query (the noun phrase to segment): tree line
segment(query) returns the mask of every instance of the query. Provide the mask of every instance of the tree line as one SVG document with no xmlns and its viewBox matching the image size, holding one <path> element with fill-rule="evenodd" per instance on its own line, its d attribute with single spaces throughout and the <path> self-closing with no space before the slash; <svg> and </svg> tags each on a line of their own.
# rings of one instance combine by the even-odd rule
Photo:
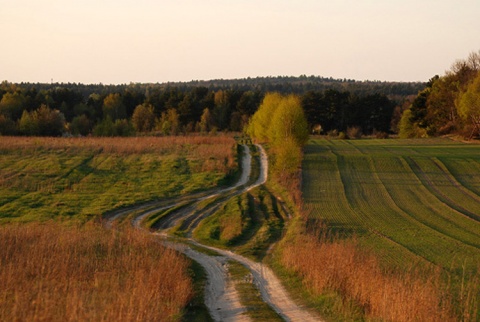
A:
<svg viewBox="0 0 480 322">
<path fill-rule="evenodd" d="M 458 134 L 468 138 L 480 135 L 480 51 L 471 53 L 466 59 L 457 60 L 443 77 L 437 75 L 430 79 L 425 88 L 419 92 L 410 104 L 404 108 L 399 126 L 399 133 L 401 137 L 425 137 L 452 134 Z"/>
<path fill-rule="evenodd" d="M 310 129 L 319 123 L 324 131 L 345 131 L 348 127 L 357 126 L 366 134 L 376 131 L 391 132 L 391 120 L 396 106 L 403 104 L 406 98 L 417 93 L 424 85 L 419 83 L 359 82 L 351 80 L 337 80 L 329 78 L 300 76 L 296 77 L 279 77 L 226 80 L 199 81 L 184 83 L 113 85 L 93 84 L 35 84 L 27 83 L 15 84 L 5 81 L 0 84 L 0 135 L 28 135 L 57 136 L 67 134 L 73 135 L 124 136 L 152 132 L 164 135 L 172 135 L 194 132 L 243 131 L 250 117 L 257 111 L 267 92 L 277 92 L 284 95 L 296 93 L 304 107 Z"/>
</svg>

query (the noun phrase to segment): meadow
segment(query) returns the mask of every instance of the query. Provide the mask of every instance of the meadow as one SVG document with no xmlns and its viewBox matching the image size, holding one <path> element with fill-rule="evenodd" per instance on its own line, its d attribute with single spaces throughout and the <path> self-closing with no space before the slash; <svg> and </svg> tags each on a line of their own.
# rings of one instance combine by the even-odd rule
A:
<svg viewBox="0 0 480 322">
<path fill-rule="evenodd" d="M 446 139 L 424 140 L 342 140 L 314 139 L 306 146 L 303 164 L 303 224 L 283 241 L 282 264 L 302 278 L 303 283 L 324 307 L 344 306 L 344 318 L 364 316 L 369 318 L 401 321 L 422 320 L 441 321 L 452 320 L 475 321 L 479 316 L 480 218 L 480 145 L 460 143 Z"/>
<path fill-rule="evenodd" d="M 189 270 L 189 261 L 175 251 L 163 247 L 149 235 L 131 228 L 123 231 L 106 230 L 98 224 L 91 223 L 81 226 L 75 225 L 68 226 L 50 221 L 46 223 L 28 223 L 20 225 L 0 225 L 0 321 L 117 321 L 121 320 L 136 321 L 177 321 L 194 293 Z"/>
<path fill-rule="evenodd" d="M 169 198 L 226 184 L 230 178 L 234 177 L 237 167 L 236 152 L 236 142 L 232 137 L 219 135 L 210 137 L 199 136 L 115 138 L 64 138 L 0 137 L 0 223 L 13 222 L 44 221 L 49 219 L 85 222 L 98 217 L 108 211 L 147 201 Z"/>
<path fill-rule="evenodd" d="M 150 235 L 126 225 L 116 225 L 117 229 L 106 229 L 100 223 L 105 214 L 112 210 L 144 202 L 168 199 L 226 184 L 235 179 L 237 168 L 236 142 L 231 136 L 209 136 L 110 138 L 52 138 L 0 137 L 0 321 L 177 321 L 192 314 L 187 308 L 203 309 L 203 303 L 198 303 L 204 290 L 198 285 L 202 269 L 177 252 L 163 247 Z"/>
</svg>

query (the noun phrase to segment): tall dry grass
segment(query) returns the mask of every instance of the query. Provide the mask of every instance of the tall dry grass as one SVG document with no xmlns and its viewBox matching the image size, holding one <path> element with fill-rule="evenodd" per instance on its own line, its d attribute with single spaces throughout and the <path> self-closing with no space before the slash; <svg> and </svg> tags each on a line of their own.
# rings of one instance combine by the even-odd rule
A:
<svg viewBox="0 0 480 322">
<path fill-rule="evenodd" d="M 175 321 L 180 319 L 182 310 L 187 304 L 192 295 L 192 284 L 188 272 L 189 263 L 184 257 L 173 251 L 162 247 L 150 237 L 132 229 L 121 232 L 108 231 L 99 226 L 91 224 L 84 227 L 67 227 L 52 223 L 0 227 L 0 321 Z"/>
<path fill-rule="evenodd" d="M 478 318 L 478 295 L 479 287 L 478 280 L 472 282 L 461 291 L 465 298 L 460 298 L 442 278 L 439 270 L 432 269 L 418 268 L 400 272 L 382 268 L 375 255 L 360 249 L 355 239 L 343 240 L 327 235 L 327 227 L 317 227 L 314 232 L 304 232 L 296 236 L 293 241 L 288 243 L 283 250 L 281 261 L 284 266 L 300 275 L 306 287 L 315 295 L 321 295 L 332 291 L 340 295 L 344 302 L 352 301 L 364 313 L 366 317 L 374 320 L 399 321 L 474 321 Z"/>
<path fill-rule="evenodd" d="M 79 148 L 83 149 L 100 150 L 107 153 L 133 154 L 149 152 L 154 152 L 162 154 L 176 152 L 180 151 L 187 146 L 194 148 L 197 146 L 201 147 L 200 152 L 204 152 L 205 156 L 213 152 L 216 156 L 220 151 L 224 152 L 235 145 L 235 141 L 233 137 L 228 135 L 206 136 L 193 135 L 191 136 L 148 137 L 94 137 L 72 138 L 36 137 L 18 137 L 0 136 L 0 150 L 29 150 L 38 148 L 53 149 Z M 205 146 L 215 146 L 216 148 L 208 148 Z M 237 153 L 233 149 L 231 153 Z"/>
</svg>

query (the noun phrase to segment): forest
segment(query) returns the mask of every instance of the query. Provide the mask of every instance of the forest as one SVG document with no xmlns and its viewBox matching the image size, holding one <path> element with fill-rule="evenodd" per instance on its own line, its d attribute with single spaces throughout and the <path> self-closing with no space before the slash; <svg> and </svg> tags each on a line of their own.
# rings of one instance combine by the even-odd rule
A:
<svg viewBox="0 0 480 322">
<path fill-rule="evenodd" d="M 429 137 L 450 134 L 458 134 L 469 139 L 480 135 L 480 51 L 470 53 L 469 58 L 457 60 L 443 77 L 437 75 L 430 79 L 425 88 L 419 92 L 409 107 L 403 111 L 402 117 L 399 127 L 399 135 L 404 138 Z"/>
<path fill-rule="evenodd" d="M 394 133 L 399 119 L 398 110 L 425 87 L 425 83 L 412 83 L 347 80 L 304 75 L 297 77 L 264 77 L 230 80 L 193 81 L 184 83 L 142 84 L 136 83 L 117 85 L 62 83 L 24 83 L 16 84 L 5 81 L 0 84 L 0 135 L 53 136 L 127 136 L 151 133 L 162 135 L 174 135 L 196 132 L 208 133 L 219 131 L 242 131 L 250 118 L 258 109 L 266 93 L 275 92 L 285 95 L 294 94 L 300 98 L 311 130 L 320 124 L 324 134 L 328 132 L 338 133 L 353 127 L 358 128 L 361 133 L 370 134 L 375 132 Z"/>
<path fill-rule="evenodd" d="M 282 95 L 294 95 L 298 97 L 305 112 L 310 132 L 349 137 L 374 134 L 378 137 L 387 137 L 391 134 L 399 134 L 402 138 L 429 137 L 456 133 L 469 139 L 480 134 L 480 51 L 471 53 L 466 59 L 457 60 L 443 76 L 434 75 L 427 83 L 405 82 L 360 81 L 309 76 L 290 77 L 282 76 L 239 79 L 147 84 L 135 83 L 116 85 L 64 83 L 24 83 L 16 84 L 3 81 L 0 85 L 0 135 L 53 136 L 128 136 L 152 133 L 159 135 L 176 135 L 196 132 L 205 133 L 214 133 L 218 131 L 243 131 L 267 93 L 278 93 Z"/>
</svg>

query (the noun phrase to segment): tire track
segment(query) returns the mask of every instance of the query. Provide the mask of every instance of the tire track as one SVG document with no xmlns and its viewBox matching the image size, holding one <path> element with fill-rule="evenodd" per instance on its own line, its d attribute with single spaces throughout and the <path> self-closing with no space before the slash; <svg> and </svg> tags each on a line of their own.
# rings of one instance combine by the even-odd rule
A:
<svg viewBox="0 0 480 322">
<path fill-rule="evenodd" d="M 265 183 L 267 179 L 268 167 L 268 159 L 265 151 L 262 146 L 256 145 L 260 155 L 260 170 L 258 179 L 250 185 L 246 186 L 250 179 L 251 155 L 248 147 L 244 146 L 244 153 L 242 157 L 242 173 L 238 182 L 231 187 L 217 191 L 200 198 L 192 205 L 169 214 L 162 218 L 157 228 L 161 227 L 154 234 L 160 236 L 164 245 L 181 252 L 198 263 L 205 269 L 207 276 L 207 285 L 205 289 L 205 303 L 213 319 L 217 321 L 250 321 L 249 317 L 245 315 L 246 309 L 240 303 L 238 294 L 228 275 L 228 268 L 226 264 L 227 260 L 233 260 L 241 264 L 250 270 L 255 284 L 259 290 L 264 301 L 276 311 L 285 321 L 323 321 L 319 317 L 299 306 L 292 300 L 279 280 L 270 268 L 232 252 L 200 244 L 191 238 L 187 240 L 188 244 L 216 252 L 220 256 L 211 256 L 195 250 L 187 244 L 167 240 L 168 236 L 167 231 L 183 222 L 189 224 L 184 226 L 189 236 L 202 219 L 213 213 L 219 205 L 233 197 L 248 191 Z M 132 221 L 133 225 L 140 228 L 142 220 L 156 212 L 174 207 L 178 204 L 174 203 L 160 207 L 155 207 L 147 210 Z M 213 203 L 199 211 L 195 208 L 203 201 L 219 197 L 221 200 Z M 126 210 L 111 217 L 113 220 L 133 210 Z"/>
</svg>

